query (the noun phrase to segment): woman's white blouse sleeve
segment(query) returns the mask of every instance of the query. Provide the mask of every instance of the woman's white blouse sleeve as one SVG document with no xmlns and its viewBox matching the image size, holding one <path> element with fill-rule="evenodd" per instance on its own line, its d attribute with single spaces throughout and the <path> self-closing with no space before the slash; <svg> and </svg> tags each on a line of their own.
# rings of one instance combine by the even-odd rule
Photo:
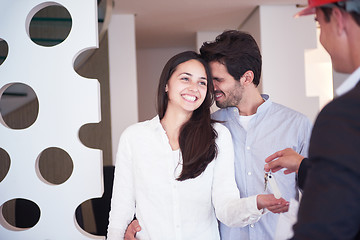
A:
<svg viewBox="0 0 360 240">
<path fill-rule="evenodd" d="M 129 132 L 125 130 L 120 139 L 118 150 L 116 158 L 113 192 L 111 202 L 111 210 L 109 216 L 109 223 L 107 237 L 108 240 L 115 240 L 124 239 L 125 232 L 128 225 L 132 220 L 134 216 L 135 212 L 135 192 L 133 180 L 133 167 L 131 149 L 129 144 L 128 139 Z"/>
<path fill-rule="evenodd" d="M 219 124 L 215 124 L 218 133 L 218 137 L 216 142 L 218 147 L 218 154 L 215 163 L 213 183 L 212 194 L 212 199 L 216 215 L 219 221 L 230 227 L 242 227 L 258 221 L 263 213 L 257 209 L 257 195 L 245 198 L 240 198 L 240 194 L 235 182 L 234 157 L 234 152 L 231 134 L 225 126 Z"/>
</svg>

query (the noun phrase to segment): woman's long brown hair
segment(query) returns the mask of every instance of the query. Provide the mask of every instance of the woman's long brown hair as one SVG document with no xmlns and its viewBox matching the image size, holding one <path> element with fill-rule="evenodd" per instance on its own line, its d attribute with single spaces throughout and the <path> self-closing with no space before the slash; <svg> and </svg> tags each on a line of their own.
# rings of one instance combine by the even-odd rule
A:
<svg viewBox="0 0 360 240">
<path fill-rule="evenodd" d="M 160 120 L 164 117 L 168 103 L 168 97 L 165 91 L 165 87 L 169 79 L 176 69 L 178 65 L 187 61 L 194 59 L 200 62 L 204 66 L 207 77 L 207 92 L 204 101 L 199 108 L 194 111 L 191 117 L 180 129 L 179 143 L 183 161 L 183 167 L 180 175 L 177 180 L 181 181 L 199 176 L 206 168 L 209 163 L 217 156 L 217 147 L 215 141 L 217 137 L 217 133 L 213 126 L 214 121 L 210 117 L 210 108 L 214 101 L 213 94 L 213 85 L 212 78 L 209 67 L 206 61 L 202 59 L 200 55 L 192 51 L 187 51 L 176 55 L 169 60 L 165 66 L 160 77 L 157 98 L 157 109 Z"/>
</svg>

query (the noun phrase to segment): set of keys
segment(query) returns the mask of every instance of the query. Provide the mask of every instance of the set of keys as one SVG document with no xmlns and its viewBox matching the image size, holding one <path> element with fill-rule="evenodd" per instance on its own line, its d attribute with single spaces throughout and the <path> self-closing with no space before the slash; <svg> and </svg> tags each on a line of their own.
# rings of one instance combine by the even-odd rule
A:
<svg viewBox="0 0 360 240">
<path fill-rule="evenodd" d="M 279 189 L 275 179 L 271 172 L 271 171 L 267 172 L 264 172 L 264 191 L 268 190 L 267 189 L 268 183 L 270 186 L 271 190 L 275 197 L 275 198 L 280 199 L 281 197 L 281 193 Z"/>
</svg>

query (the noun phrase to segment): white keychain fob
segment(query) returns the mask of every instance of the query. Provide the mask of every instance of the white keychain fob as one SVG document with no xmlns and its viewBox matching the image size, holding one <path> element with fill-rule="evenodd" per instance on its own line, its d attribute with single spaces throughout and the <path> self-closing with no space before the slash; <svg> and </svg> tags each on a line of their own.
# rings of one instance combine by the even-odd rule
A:
<svg viewBox="0 0 360 240">
<path fill-rule="evenodd" d="M 281 193 L 279 189 L 275 179 L 273 175 L 269 171 L 267 178 L 268 178 L 268 182 L 272 192 L 274 194 L 275 198 L 280 199 L 281 197 Z"/>
</svg>

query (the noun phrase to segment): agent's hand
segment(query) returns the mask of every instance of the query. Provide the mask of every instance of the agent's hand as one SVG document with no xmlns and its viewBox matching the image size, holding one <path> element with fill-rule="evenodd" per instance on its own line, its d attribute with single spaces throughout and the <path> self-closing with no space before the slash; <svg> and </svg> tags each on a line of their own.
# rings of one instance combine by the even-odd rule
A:
<svg viewBox="0 0 360 240">
<path fill-rule="evenodd" d="M 287 168 L 286 169 L 283 174 L 289 174 L 295 172 L 297 173 L 299 168 L 300 164 L 304 158 L 304 157 L 299 154 L 292 149 L 291 148 L 287 148 L 285 149 L 277 152 L 266 158 L 265 161 L 268 164 L 265 164 L 264 169 L 267 172 L 271 170 L 272 172 L 276 172 L 283 168 Z"/>
<path fill-rule="evenodd" d="M 141 231 L 141 228 L 137 220 L 133 220 L 128 226 L 126 231 L 125 233 L 124 240 L 137 240 L 137 238 L 135 236 L 137 232 Z"/>
<path fill-rule="evenodd" d="M 278 199 L 275 198 L 273 194 L 259 194 L 257 197 L 257 206 L 259 210 L 265 208 L 274 213 L 280 213 L 287 212 L 289 208 L 289 202 L 282 198 Z"/>
</svg>

